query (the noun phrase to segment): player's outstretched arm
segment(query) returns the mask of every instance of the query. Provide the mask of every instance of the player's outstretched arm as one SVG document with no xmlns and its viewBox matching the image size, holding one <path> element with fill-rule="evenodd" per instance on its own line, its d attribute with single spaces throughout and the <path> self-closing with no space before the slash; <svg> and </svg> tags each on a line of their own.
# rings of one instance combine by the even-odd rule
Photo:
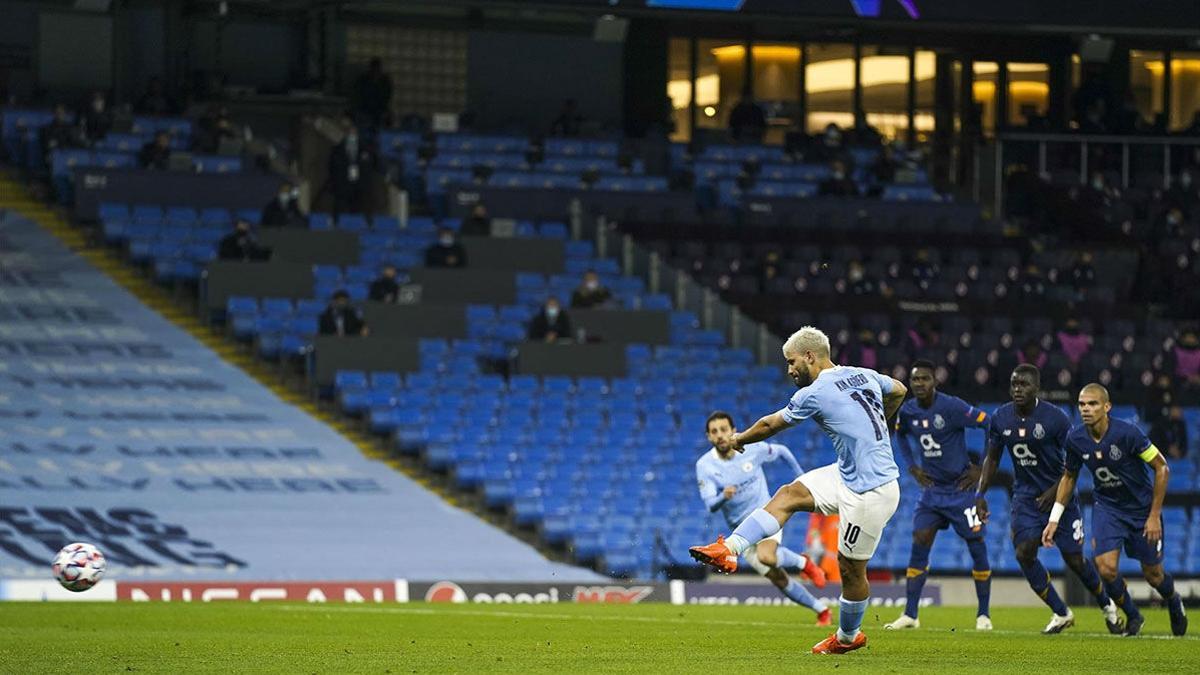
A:
<svg viewBox="0 0 1200 675">
<path fill-rule="evenodd" d="M 788 465 L 793 475 L 798 476 L 804 473 L 798 462 L 791 451 L 784 445 L 777 443 L 771 444 L 771 452 L 767 455 L 766 462 L 773 462 L 782 460 Z"/>
<path fill-rule="evenodd" d="M 1052 547 L 1054 543 L 1054 536 L 1057 530 L 1058 523 L 1065 510 L 1066 505 L 1074 492 L 1078 476 L 1077 470 L 1068 469 L 1064 473 L 1058 484 L 1058 489 L 1054 506 L 1051 511 L 1048 523 L 1042 535 L 1042 544 L 1047 547 Z"/>
<path fill-rule="evenodd" d="M 780 413 L 776 412 L 761 418 L 747 430 L 732 435 L 727 443 L 727 448 L 742 452 L 745 445 L 765 440 L 786 429 L 790 426 Z"/>
<path fill-rule="evenodd" d="M 980 473 L 976 494 L 976 514 L 985 524 L 988 520 L 989 511 L 985 495 L 992 481 L 1001 457 L 1001 448 L 989 442 L 981 464 Z"/>
<path fill-rule="evenodd" d="M 908 388 L 901 382 L 892 378 L 892 384 L 891 390 L 883 396 L 885 415 L 885 419 L 889 421 L 893 419 L 907 395 Z"/>
<path fill-rule="evenodd" d="M 1148 542 L 1156 547 L 1162 537 L 1162 530 L 1161 511 L 1167 489 L 1169 478 L 1169 468 L 1165 459 L 1153 444 L 1141 455 L 1150 465 L 1154 472 L 1153 494 L 1151 508 L 1144 527 L 1144 534 Z"/>
</svg>

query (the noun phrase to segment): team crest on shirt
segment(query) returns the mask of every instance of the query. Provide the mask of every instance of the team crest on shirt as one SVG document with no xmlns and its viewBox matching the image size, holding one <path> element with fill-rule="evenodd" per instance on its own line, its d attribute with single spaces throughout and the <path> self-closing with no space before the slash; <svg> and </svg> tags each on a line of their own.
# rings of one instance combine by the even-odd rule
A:
<svg viewBox="0 0 1200 675">
<path fill-rule="evenodd" d="M 945 420 L 940 414 L 936 414 L 934 418 L 933 424 L 935 428 L 940 430 L 945 428 Z"/>
<path fill-rule="evenodd" d="M 752 462 L 746 461 L 748 462 L 743 463 L 741 467 L 744 472 L 749 473 L 753 471 L 754 467 Z"/>
<path fill-rule="evenodd" d="M 1110 447 L 1110 455 L 1112 460 L 1119 460 L 1122 456 L 1122 452 L 1116 444 L 1112 444 Z"/>
<path fill-rule="evenodd" d="M 1033 436 L 1037 439 L 1043 439 L 1045 436 L 1045 429 L 1041 423 L 1037 423 L 1034 428 L 1033 432 Z"/>
</svg>

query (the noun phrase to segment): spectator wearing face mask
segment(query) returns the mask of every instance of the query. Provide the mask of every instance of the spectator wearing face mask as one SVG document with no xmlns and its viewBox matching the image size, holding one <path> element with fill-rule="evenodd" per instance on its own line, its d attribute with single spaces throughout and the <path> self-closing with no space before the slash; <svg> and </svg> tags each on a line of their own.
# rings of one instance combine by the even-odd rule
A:
<svg viewBox="0 0 1200 675">
<path fill-rule="evenodd" d="M 602 307 L 611 301 L 612 297 L 611 291 L 602 285 L 598 274 L 594 271 L 589 270 L 584 275 L 580 286 L 573 291 L 571 301 L 571 307 L 577 309 L 586 309 Z"/>
<path fill-rule="evenodd" d="M 457 239 L 453 231 L 447 228 L 440 228 L 438 241 L 427 249 L 425 253 L 425 266 L 433 268 L 461 268 L 467 266 L 467 255 L 465 249 Z"/>
<path fill-rule="evenodd" d="M 307 227 L 307 218 L 299 206 L 299 190 L 291 181 L 282 183 L 275 197 L 264 207 L 261 217 L 261 224 L 265 227 L 290 227 L 303 228 Z"/>
<path fill-rule="evenodd" d="M 329 307 L 319 316 L 319 331 L 321 335 L 350 336 L 368 336 L 369 330 L 359 310 L 351 305 L 349 294 L 343 290 L 334 292 Z"/>
<path fill-rule="evenodd" d="M 103 138 L 111 129 L 113 125 L 113 116 L 104 93 L 100 91 L 95 91 L 88 103 L 81 111 L 79 117 L 82 134 L 88 143 L 93 144 Z"/>
<path fill-rule="evenodd" d="M 220 240 L 218 247 L 218 259 L 223 260 L 248 261 L 258 261 L 267 260 L 270 256 L 271 250 L 258 243 L 251 229 L 251 225 L 248 221 L 239 218 L 235 224 L 235 230 Z"/>
<path fill-rule="evenodd" d="M 550 343 L 563 339 L 569 339 L 571 335 L 571 324 L 567 313 L 561 308 L 557 299 L 553 297 L 547 299 L 544 305 L 532 319 L 528 329 L 528 336 L 530 340 Z"/>
<path fill-rule="evenodd" d="M 469 236 L 491 236 L 491 219 L 485 205 L 481 203 L 477 203 L 472 209 L 470 216 L 463 223 L 461 229 L 461 234 Z"/>
<path fill-rule="evenodd" d="M 369 288 L 368 296 L 370 300 L 379 302 L 392 303 L 396 303 L 399 292 L 399 283 L 397 279 L 397 268 L 392 264 L 386 264 L 381 271 L 381 275 L 372 282 Z"/>
<path fill-rule="evenodd" d="M 342 140 L 332 149 L 328 163 L 329 178 L 333 193 L 333 210 L 335 218 L 342 213 L 360 213 L 364 211 L 365 184 L 366 172 L 375 164 L 374 155 L 360 137 L 357 129 L 349 118 L 345 118 L 343 122 L 345 133 Z"/>
<path fill-rule="evenodd" d="M 828 162 L 844 158 L 843 137 L 841 129 L 834 123 L 829 123 L 821 135 L 817 138 L 816 142 L 810 150 L 811 160 Z"/>
<path fill-rule="evenodd" d="M 831 176 L 819 184 L 818 193 L 823 196 L 857 196 L 859 193 L 857 185 L 847 174 L 846 164 L 840 160 L 834 160 L 831 165 Z"/>
</svg>

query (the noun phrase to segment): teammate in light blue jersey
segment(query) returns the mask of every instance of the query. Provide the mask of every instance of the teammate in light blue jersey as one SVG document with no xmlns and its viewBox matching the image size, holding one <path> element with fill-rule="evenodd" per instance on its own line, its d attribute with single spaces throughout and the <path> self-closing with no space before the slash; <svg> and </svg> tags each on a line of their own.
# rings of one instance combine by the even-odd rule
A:
<svg viewBox="0 0 1200 675">
<path fill-rule="evenodd" d="M 788 448 L 782 444 L 762 442 L 748 445 L 741 455 L 725 447 L 725 443 L 736 431 L 732 416 L 722 411 L 715 411 L 706 420 L 706 437 L 713 447 L 696 461 L 695 469 L 700 495 L 710 512 L 720 511 L 731 528 L 736 528 L 750 513 L 766 504 L 770 498 L 766 476 L 762 468 L 764 464 L 781 460 L 788 464 L 793 477 L 801 475 L 803 471 Z M 786 572 L 785 568 L 801 569 L 819 589 L 825 585 L 825 573 L 808 558 L 783 546 L 781 531 L 742 551 L 741 556 L 756 572 L 765 577 L 792 601 L 818 613 L 817 625 L 831 625 L 831 613 L 824 601 L 816 598 Z"/>
<path fill-rule="evenodd" d="M 782 347 L 790 376 L 799 389 L 785 408 L 762 418 L 745 432 L 732 434 L 723 447 L 729 451 L 743 451 L 748 445 L 765 440 L 803 420 L 812 418 L 832 441 L 837 454 L 837 462 L 808 472 L 779 490 L 765 507 L 751 512 L 727 540 L 720 536 L 715 543 L 690 549 L 693 558 L 726 573 L 737 570 L 737 556 L 754 544 L 777 533 L 793 513 L 804 511 L 839 515 L 839 566 L 843 582 L 838 631 L 813 647 L 814 654 L 841 654 L 866 646 L 866 636 L 860 629 L 870 593 L 865 569 L 877 546 L 883 530 L 899 504 L 898 468 L 892 454 L 888 420 L 896 414 L 908 390 L 902 383 L 869 369 L 835 365 L 831 360 L 828 336 L 808 325 L 790 336 Z"/>
</svg>

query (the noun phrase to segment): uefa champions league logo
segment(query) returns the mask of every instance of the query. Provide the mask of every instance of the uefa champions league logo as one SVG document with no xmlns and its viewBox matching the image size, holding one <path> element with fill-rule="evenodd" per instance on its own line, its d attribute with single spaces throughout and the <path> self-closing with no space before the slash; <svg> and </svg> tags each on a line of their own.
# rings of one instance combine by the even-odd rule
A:
<svg viewBox="0 0 1200 675">
<path fill-rule="evenodd" d="M 1037 423 L 1034 428 L 1033 434 L 1036 439 L 1043 439 L 1045 436 L 1045 431 L 1043 426 L 1041 423 Z"/>
</svg>

